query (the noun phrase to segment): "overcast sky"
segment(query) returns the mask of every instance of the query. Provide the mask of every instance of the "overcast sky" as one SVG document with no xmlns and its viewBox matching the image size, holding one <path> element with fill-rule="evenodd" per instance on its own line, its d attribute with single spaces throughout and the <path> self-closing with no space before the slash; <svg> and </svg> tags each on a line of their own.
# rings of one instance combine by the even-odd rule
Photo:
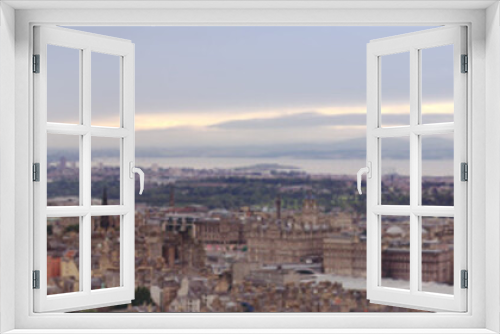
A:
<svg viewBox="0 0 500 334">
<path fill-rule="evenodd" d="M 429 27 L 76 27 L 80 30 L 128 39 L 135 43 L 136 55 L 136 122 L 138 147 L 165 146 L 166 142 L 177 147 L 203 145 L 226 145 L 233 146 L 254 144 L 309 143 L 326 143 L 364 136 L 366 84 L 366 44 L 371 40 L 425 29 Z M 71 122 L 77 117 L 78 95 L 78 56 L 74 51 L 51 47 L 49 51 L 49 121 Z M 452 120 L 453 74 L 451 70 L 451 47 L 443 47 L 435 50 L 425 50 L 423 61 L 423 98 L 427 122 Z M 118 60 L 111 56 L 92 55 L 93 124 L 116 125 L 118 107 Z M 394 115 L 384 117 L 384 125 L 407 123 L 409 62 L 408 55 L 395 55 L 383 60 L 383 110 Z"/>
</svg>

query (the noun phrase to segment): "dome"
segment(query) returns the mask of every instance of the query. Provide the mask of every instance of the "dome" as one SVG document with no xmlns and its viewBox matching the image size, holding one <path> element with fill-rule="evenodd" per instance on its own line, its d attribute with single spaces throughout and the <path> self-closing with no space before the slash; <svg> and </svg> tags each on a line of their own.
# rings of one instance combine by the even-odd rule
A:
<svg viewBox="0 0 500 334">
<path fill-rule="evenodd" d="M 405 233 L 401 227 L 393 225 L 387 229 L 386 233 L 392 235 L 404 235 Z"/>
</svg>

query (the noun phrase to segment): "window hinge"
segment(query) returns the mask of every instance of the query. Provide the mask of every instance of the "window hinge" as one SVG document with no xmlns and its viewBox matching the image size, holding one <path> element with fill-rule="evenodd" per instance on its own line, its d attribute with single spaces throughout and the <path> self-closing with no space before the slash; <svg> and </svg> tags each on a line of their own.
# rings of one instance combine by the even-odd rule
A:
<svg viewBox="0 0 500 334">
<path fill-rule="evenodd" d="M 33 178 L 32 178 L 34 182 L 39 182 L 40 180 L 40 163 L 34 163 L 33 166 Z"/>
<path fill-rule="evenodd" d="M 461 73 L 468 73 L 468 55 L 462 54 L 461 57 Z"/>
<path fill-rule="evenodd" d="M 461 163 L 461 181 L 468 181 L 468 164 L 466 163 Z"/>
<path fill-rule="evenodd" d="M 461 270 L 461 288 L 463 289 L 467 289 L 468 287 L 468 271 L 466 270 Z"/>
<path fill-rule="evenodd" d="M 40 55 L 36 54 L 34 54 L 33 57 L 33 65 L 32 63 L 33 68 L 32 69 L 33 73 L 40 73 Z"/>
<path fill-rule="evenodd" d="M 33 280 L 32 285 L 33 289 L 40 289 L 40 271 L 38 270 L 34 270 L 32 280 Z"/>
</svg>

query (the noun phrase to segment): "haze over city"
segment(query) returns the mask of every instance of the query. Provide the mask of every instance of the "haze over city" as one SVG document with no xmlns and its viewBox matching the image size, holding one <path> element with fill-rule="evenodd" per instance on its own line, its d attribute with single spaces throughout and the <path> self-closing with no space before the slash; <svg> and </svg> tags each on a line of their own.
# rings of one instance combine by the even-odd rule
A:
<svg viewBox="0 0 500 334">
<path fill-rule="evenodd" d="M 239 158 L 292 157 L 300 159 L 362 159 L 365 154 L 365 111 L 366 44 L 373 39 L 422 30 L 426 27 L 230 27 L 108 27 L 70 27 L 75 29 L 132 40 L 136 47 L 136 144 L 138 157 L 162 157 L 183 156 L 200 157 Z M 423 96 L 426 122 L 453 121 L 452 87 L 441 84 L 452 76 L 450 67 L 442 66 L 451 49 L 442 48 L 431 56 L 439 61 L 423 62 L 426 75 Z M 119 92 L 116 83 L 118 79 L 118 63 L 114 57 L 93 54 L 93 125 L 112 125 L 117 123 Z M 404 56 L 393 56 L 383 69 L 383 77 L 391 79 L 383 82 L 383 124 L 389 126 L 408 124 L 409 79 L 408 58 Z M 74 122 L 78 115 L 67 110 L 77 110 L 78 81 L 67 81 L 62 85 L 53 80 L 53 92 L 65 96 L 49 105 L 49 121 Z M 64 53 L 54 52 L 49 62 L 57 63 L 57 71 L 64 71 L 68 77 L 76 70 L 77 57 L 67 57 Z M 393 150 L 391 158 L 400 159 L 406 155 L 397 153 L 408 149 L 402 143 Z M 450 152 L 452 142 L 438 138 L 435 144 Z M 49 149 L 64 148 L 66 144 L 60 141 L 49 142 Z M 441 76 L 442 80 L 431 80 L 435 76 Z M 423 154 L 425 159 L 437 158 Z M 440 159 L 450 157 L 440 154 Z M 106 148 L 104 141 L 100 147 Z"/>
</svg>

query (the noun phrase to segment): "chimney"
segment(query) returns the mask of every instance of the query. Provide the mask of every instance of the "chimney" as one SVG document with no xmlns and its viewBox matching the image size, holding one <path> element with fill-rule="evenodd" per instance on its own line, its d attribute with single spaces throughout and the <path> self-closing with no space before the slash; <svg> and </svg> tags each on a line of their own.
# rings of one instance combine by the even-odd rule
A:
<svg viewBox="0 0 500 334">
<path fill-rule="evenodd" d="M 169 206 L 172 208 L 174 208 L 175 204 L 175 190 L 173 182 L 171 185 L 170 183 L 170 195 Z"/>
<path fill-rule="evenodd" d="M 279 220 L 281 219 L 281 197 L 278 193 L 278 195 L 276 199 L 276 219 Z"/>
</svg>

